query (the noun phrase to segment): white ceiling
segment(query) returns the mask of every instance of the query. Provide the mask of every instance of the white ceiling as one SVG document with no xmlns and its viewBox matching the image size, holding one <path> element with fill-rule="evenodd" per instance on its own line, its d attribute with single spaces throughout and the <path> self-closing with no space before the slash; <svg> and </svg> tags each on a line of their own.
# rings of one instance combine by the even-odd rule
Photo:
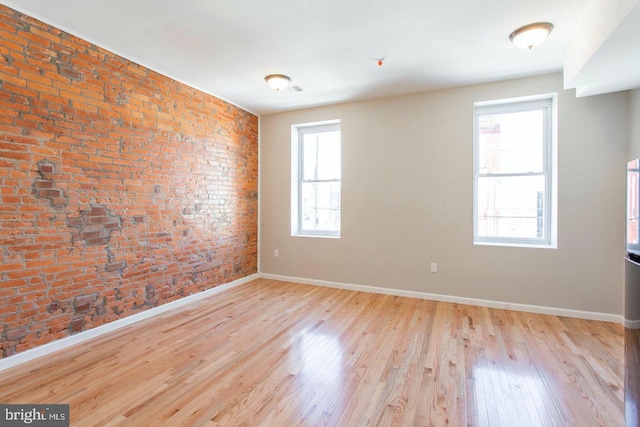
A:
<svg viewBox="0 0 640 427">
<path fill-rule="evenodd" d="M 583 19 L 596 0 L 329 0 L 38 0 L 9 0 L 1 3 L 46 22 L 165 75 L 226 100 L 257 114 L 262 114 L 355 100 L 375 98 L 560 71 L 563 66 L 563 49 L 579 29 Z M 544 43 L 530 51 L 518 49 L 507 38 L 515 28 L 537 21 L 548 21 L 555 25 L 554 31 Z M 288 74 L 304 91 L 275 92 L 264 83 L 263 76 L 273 73 Z M 384 65 L 379 68 L 375 59 L 385 57 Z"/>
<path fill-rule="evenodd" d="M 565 48 L 564 70 L 564 88 L 576 88 L 576 96 L 588 96 L 636 88 L 640 88 L 640 0 L 597 0 L 584 19 L 582 24 L 573 38 Z"/>
</svg>

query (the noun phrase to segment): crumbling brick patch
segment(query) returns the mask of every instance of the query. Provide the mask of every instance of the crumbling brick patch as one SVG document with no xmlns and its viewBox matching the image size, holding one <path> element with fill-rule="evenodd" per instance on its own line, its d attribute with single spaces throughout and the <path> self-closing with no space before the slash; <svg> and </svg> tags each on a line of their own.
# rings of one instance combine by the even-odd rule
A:
<svg viewBox="0 0 640 427">
<path fill-rule="evenodd" d="M 98 294 L 96 293 L 85 295 L 81 295 L 74 298 L 74 309 L 76 313 L 80 313 L 87 312 L 91 308 L 92 304 L 96 301 Z"/>
<path fill-rule="evenodd" d="M 12 329 L 6 331 L 5 336 L 5 341 L 20 341 L 29 334 L 30 330 L 29 325 L 24 325 L 19 327 Z"/>
<path fill-rule="evenodd" d="M 82 332 L 84 327 L 84 319 L 82 318 L 77 318 L 72 320 L 69 326 L 70 331 L 72 334 L 75 333 Z"/>
<path fill-rule="evenodd" d="M 41 177 L 34 181 L 33 191 L 36 197 L 48 199 L 52 207 L 65 207 L 68 203 L 68 199 L 63 189 L 57 188 L 54 180 L 54 176 L 56 172 L 56 165 L 45 159 L 37 163 L 39 176 Z"/>
<path fill-rule="evenodd" d="M 105 206 L 99 205 L 93 205 L 87 210 L 80 211 L 80 216 L 67 218 L 67 223 L 69 227 L 78 229 L 72 233 L 72 242 L 84 241 L 89 246 L 101 245 L 106 244 L 109 240 L 113 231 L 121 229 L 121 220 L 120 216 L 112 215 Z M 114 270 L 119 269 L 115 265 Z"/>
</svg>

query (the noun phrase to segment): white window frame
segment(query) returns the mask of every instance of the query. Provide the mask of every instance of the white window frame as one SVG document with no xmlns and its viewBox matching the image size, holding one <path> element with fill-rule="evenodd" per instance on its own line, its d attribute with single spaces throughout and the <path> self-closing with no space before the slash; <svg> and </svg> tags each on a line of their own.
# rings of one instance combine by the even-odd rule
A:
<svg viewBox="0 0 640 427">
<path fill-rule="evenodd" d="M 304 134 L 341 131 L 341 124 L 340 120 L 331 120 L 327 121 L 301 124 L 293 125 L 291 139 L 292 141 L 291 148 L 291 235 L 301 237 L 317 237 L 340 238 L 341 230 L 319 230 L 304 229 L 302 219 L 302 184 L 312 182 L 333 182 L 342 183 L 342 179 L 336 180 L 303 180 L 303 138 Z M 340 201 L 340 209 L 342 212 L 342 201 Z"/>
<path fill-rule="evenodd" d="M 548 248 L 557 248 L 557 93 L 533 96 L 474 103 L 474 154 L 473 177 L 473 241 L 475 245 L 487 245 Z M 539 176 L 541 175 L 545 177 L 543 234 L 542 238 L 526 238 L 483 236 L 478 236 L 478 183 L 480 177 L 492 177 Z M 537 110 L 541 109 L 544 113 L 543 168 L 542 172 L 528 172 L 497 174 L 479 174 L 479 117 L 485 115 L 511 113 Z"/>
</svg>

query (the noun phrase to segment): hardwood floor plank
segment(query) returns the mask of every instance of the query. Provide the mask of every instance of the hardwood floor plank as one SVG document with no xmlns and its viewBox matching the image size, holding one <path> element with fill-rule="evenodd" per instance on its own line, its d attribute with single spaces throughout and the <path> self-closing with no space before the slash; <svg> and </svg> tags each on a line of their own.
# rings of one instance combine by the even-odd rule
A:
<svg viewBox="0 0 640 427">
<path fill-rule="evenodd" d="M 2 372 L 0 379 L 0 401 L 4 403 L 70 403 L 72 425 L 93 426 L 442 426 L 624 426 L 624 331 L 622 325 L 326 288 L 259 279 L 198 302 L 149 319 L 44 358 Z"/>
</svg>

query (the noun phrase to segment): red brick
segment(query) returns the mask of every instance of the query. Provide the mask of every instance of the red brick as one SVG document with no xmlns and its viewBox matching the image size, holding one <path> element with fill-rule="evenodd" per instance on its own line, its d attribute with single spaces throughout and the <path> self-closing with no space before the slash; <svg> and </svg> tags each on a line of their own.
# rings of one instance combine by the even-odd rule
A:
<svg viewBox="0 0 640 427">
<path fill-rule="evenodd" d="M 11 288 L 24 287 L 27 283 L 27 281 L 22 279 L 17 279 L 15 280 L 1 280 L 0 283 L 0 288 Z"/>
<path fill-rule="evenodd" d="M 0 264 L 0 273 L 2 272 L 15 271 L 22 270 L 24 267 L 23 263 L 2 263 L 4 264 Z"/>
<path fill-rule="evenodd" d="M 25 160 L 29 160 L 31 159 L 31 155 L 29 153 L 25 153 L 6 151 L 0 151 L 0 159 L 4 158 L 4 159 Z"/>
<path fill-rule="evenodd" d="M 50 41 L 46 38 L 36 34 L 32 33 L 19 33 L 19 36 L 20 35 L 26 39 L 41 46 L 46 47 L 50 46 Z"/>
<path fill-rule="evenodd" d="M 40 173 L 46 175 L 55 173 L 55 168 L 53 164 L 47 163 L 41 163 L 38 169 Z"/>
<path fill-rule="evenodd" d="M 71 69 L 73 68 L 60 66 L 58 68 L 58 72 L 63 76 L 67 77 L 73 80 L 80 80 L 83 78 L 83 74 L 76 70 Z"/>
<path fill-rule="evenodd" d="M 257 198 L 246 196 L 257 193 L 257 118 L 220 100 L 183 85 L 33 19 L 17 14 L 4 14 L 0 26 L 0 53 L 11 53 L 12 61 L 0 61 L 0 80 L 4 81 L 0 97 L 0 172 L 2 182 L 0 213 L 0 245 L 12 256 L 1 265 L 13 270 L 2 273 L 0 310 L 6 331 L 31 324 L 28 334 L 12 346 L 16 352 L 69 335 L 255 272 L 257 259 Z M 187 228 L 181 210 L 188 211 L 198 229 Z M 215 216 L 226 215 L 231 220 L 222 230 L 215 222 Z M 226 204 L 222 206 L 210 195 L 224 194 Z M 62 310 L 80 310 L 82 315 L 63 314 Z M 215 252 L 215 262 L 194 261 L 210 259 Z M 77 298 L 90 295 L 88 302 Z"/>
<path fill-rule="evenodd" d="M 24 79 L 31 82 L 34 82 L 49 86 L 52 84 L 52 80 L 49 78 L 41 75 L 37 73 L 25 71 L 24 69 L 20 69 L 19 76 Z"/>
<path fill-rule="evenodd" d="M 21 46 L 26 46 L 29 42 L 27 39 L 20 35 L 15 34 L 15 28 L 13 28 L 13 31 L 7 29 L 6 31 L 4 28 L 0 30 L 0 39 L 4 41 L 10 41 Z M 21 50 L 23 49 L 18 49 Z"/>
<path fill-rule="evenodd" d="M 26 268 L 35 268 L 40 267 L 49 266 L 55 261 L 50 260 L 42 259 L 41 260 L 29 261 L 26 262 Z"/>
<path fill-rule="evenodd" d="M 75 333 L 82 332 L 84 324 L 84 320 L 81 318 L 76 318 L 78 319 L 73 319 L 69 327 L 72 333 Z"/>
<path fill-rule="evenodd" d="M 41 197 L 61 197 L 62 193 L 60 189 L 40 189 L 38 192 L 38 196 Z"/>
<path fill-rule="evenodd" d="M 53 181 L 47 180 L 36 180 L 35 183 L 35 188 L 40 189 L 49 189 L 53 188 L 54 184 Z"/>
<path fill-rule="evenodd" d="M 51 94 L 52 95 L 58 95 L 60 91 L 57 88 L 49 86 L 45 84 L 41 84 L 41 83 L 28 80 L 26 80 L 28 88 L 38 92 Z M 13 83 L 15 84 L 19 86 L 19 84 Z"/>
<path fill-rule="evenodd" d="M 37 27 L 32 25 L 30 28 L 31 32 L 40 36 L 47 39 L 52 42 L 58 44 L 61 42 L 59 35 L 61 32 L 58 30 L 52 30 L 46 31 Z"/>
</svg>

